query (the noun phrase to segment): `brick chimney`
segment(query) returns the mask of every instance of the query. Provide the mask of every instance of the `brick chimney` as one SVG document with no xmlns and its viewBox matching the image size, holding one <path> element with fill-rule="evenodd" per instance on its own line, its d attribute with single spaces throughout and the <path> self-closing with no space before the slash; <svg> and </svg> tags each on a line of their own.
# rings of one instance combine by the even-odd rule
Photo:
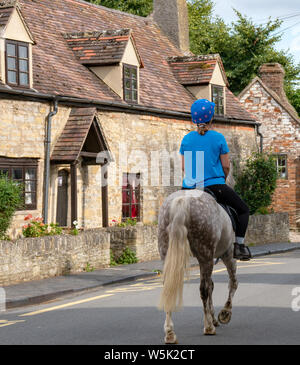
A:
<svg viewBox="0 0 300 365">
<path fill-rule="evenodd" d="M 165 35 L 185 54 L 189 54 L 189 31 L 188 14 L 188 10 L 186 0 L 153 0 L 153 7 L 154 8 L 153 15 L 153 19 L 159 26 Z"/>
<path fill-rule="evenodd" d="M 286 98 L 286 95 L 283 87 L 284 83 L 284 80 L 285 72 L 282 66 L 278 63 L 264 63 L 259 69 L 259 71 L 260 77 L 264 84 L 272 90 L 277 93 L 277 95 L 281 98 Z"/>
</svg>

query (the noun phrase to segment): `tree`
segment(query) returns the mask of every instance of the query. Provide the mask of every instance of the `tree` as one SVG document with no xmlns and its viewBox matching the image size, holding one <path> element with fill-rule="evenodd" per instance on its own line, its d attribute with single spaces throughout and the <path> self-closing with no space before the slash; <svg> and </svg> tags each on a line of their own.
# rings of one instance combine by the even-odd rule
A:
<svg viewBox="0 0 300 365">
<path fill-rule="evenodd" d="M 297 83 L 300 78 L 300 64 L 295 66 L 293 56 L 287 52 L 274 50 L 276 43 L 280 40 L 281 36 L 278 30 L 281 24 L 279 20 L 270 20 L 265 24 L 257 25 L 250 19 L 235 10 L 237 21 L 232 22 L 231 26 L 226 25 L 220 17 L 213 18 L 213 7 L 214 5 L 212 0 L 189 0 L 188 6 L 189 12 L 191 51 L 196 54 L 219 53 L 222 59 L 231 89 L 235 94 L 241 92 L 258 73 L 258 69 L 263 63 L 272 62 L 279 62 L 284 68 L 286 73 L 285 78 L 285 90 L 291 103 L 300 114 L 300 108 L 299 89 L 297 89 Z"/>
<path fill-rule="evenodd" d="M 90 2 L 95 4 L 104 6 L 109 8 L 113 8 L 122 11 L 145 17 L 149 15 L 152 11 L 153 7 L 153 1 L 151 0 L 87 0 Z"/>
<path fill-rule="evenodd" d="M 234 175 L 236 182 L 234 189 L 238 193 L 248 206 L 251 214 L 254 214 L 261 211 L 266 211 L 272 201 L 272 195 L 275 190 L 278 173 L 277 170 L 276 163 L 272 155 L 263 153 L 253 153 L 246 161 L 244 168 L 239 172 L 235 171 Z"/>
</svg>

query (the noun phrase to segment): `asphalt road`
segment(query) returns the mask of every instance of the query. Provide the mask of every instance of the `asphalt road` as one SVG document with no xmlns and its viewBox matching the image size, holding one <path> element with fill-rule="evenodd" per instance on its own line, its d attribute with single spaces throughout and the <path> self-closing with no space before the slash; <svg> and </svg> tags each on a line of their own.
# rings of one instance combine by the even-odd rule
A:
<svg viewBox="0 0 300 365">
<path fill-rule="evenodd" d="M 43 305 L 27 307 L 0 312 L 0 344 L 17 345 L 136 345 L 163 345 L 163 335 L 164 313 L 155 308 L 158 302 L 161 285 L 161 278 L 154 278 L 111 287 L 57 300 Z M 199 273 L 197 269 L 191 270 L 191 279 L 184 284 L 184 308 L 179 312 L 172 314 L 179 345 L 283 345 L 300 343 L 300 249 L 289 253 L 266 256 L 254 259 L 249 262 L 238 263 L 238 276 L 239 286 L 233 301 L 233 311 L 231 323 L 217 327 L 217 336 L 203 336 L 203 312 L 199 292 Z M 223 264 L 219 263 L 215 268 L 213 279 L 215 284 L 213 296 L 216 313 L 220 311 L 226 301 L 228 292 L 227 288 L 228 278 Z"/>
</svg>

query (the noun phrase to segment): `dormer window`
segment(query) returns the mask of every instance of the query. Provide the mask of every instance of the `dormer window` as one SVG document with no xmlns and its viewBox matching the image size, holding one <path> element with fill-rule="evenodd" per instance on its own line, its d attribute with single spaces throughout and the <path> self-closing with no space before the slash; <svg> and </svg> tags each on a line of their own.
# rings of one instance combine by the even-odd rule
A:
<svg viewBox="0 0 300 365">
<path fill-rule="evenodd" d="M 118 30 L 109 30 L 88 32 L 72 33 L 67 33 L 63 34 L 64 38 L 80 64 L 84 65 L 105 83 L 121 98 L 126 102 L 130 104 L 139 103 L 139 79 L 140 69 L 144 67 L 135 42 L 131 29 L 120 29 Z"/>
<path fill-rule="evenodd" d="M 135 66 L 130 65 L 126 64 L 123 64 L 123 80 L 124 100 L 127 102 L 137 103 L 138 101 L 138 81 L 137 76 L 138 78 L 137 67 Z"/>
<path fill-rule="evenodd" d="M 16 41 L 10 40 L 6 40 L 6 76 L 7 84 L 24 87 L 29 87 L 29 53 L 28 44 L 23 42 Z"/>
<path fill-rule="evenodd" d="M 223 86 L 212 85 L 211 96 L 212 94 L 212 102 L 216 103 L 215 104 L 215 114 L 218 115 L 224 115 L 224 90 Z"/>
</svg>

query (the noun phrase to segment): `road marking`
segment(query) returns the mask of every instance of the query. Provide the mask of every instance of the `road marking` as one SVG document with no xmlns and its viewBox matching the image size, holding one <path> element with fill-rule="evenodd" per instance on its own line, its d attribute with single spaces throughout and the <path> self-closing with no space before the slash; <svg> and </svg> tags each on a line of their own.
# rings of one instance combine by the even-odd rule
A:
<svg viewBox="0 0 300 365">
<path fill-rule="evenodd" d="M 104 298 L 112 296 L 114 294 L 106 294 L 102 295 L 85 299 L 56 306 L 52 307 L 50 307 L 40 310 L 23 314 L 19 315 L 19 317 L 30 316 L 31 316 L 43 313 L 60 309 L 88 302 Z"/>
<path fill-rule="evenodd" d="M 0 327 L 10 326 L 11 325 L 22 322 L 25 322 L 25 320 L 18 320 L 12 321 L 4 320 L 0 320 Z"/>
<path fill-rule="evenodd" d="M 19 317 L 31 316 L 64 308 L 96 300 L 112 296 L 118 293 L 135 292 L 152 290 L 163 287 L 162 277 L 155 277 L 152 279 L 139 279 L 138 281 L 144 280 L 144 282 L 139 282 L 135 284 L 132 284 L 126 287 L 112 289 L 104 291 L 106 294 L 72 302 L 52 307 L 50 307 L 36 311 L 23 314 L 19 315 Z M 261 266 L 266 266 L 284 264 L 283 262 L 278 262 L 264 261 L 261 259 L 259 260 L 252 260 L 252 262 L 248 264 L 243 264 L 237 265 L 237 269 Z M 0 320 L 0 327 L 6 326 L 8 325 L 17 323 L 18 321 L 7 322 L 3 323 Z M 220 269 L 214 270 L 213 273 L 217 273 L 227 271 L 226 267 Z M 190 275 L 191 276 L 199 276 L 199 273 Z"/>
</svg>

